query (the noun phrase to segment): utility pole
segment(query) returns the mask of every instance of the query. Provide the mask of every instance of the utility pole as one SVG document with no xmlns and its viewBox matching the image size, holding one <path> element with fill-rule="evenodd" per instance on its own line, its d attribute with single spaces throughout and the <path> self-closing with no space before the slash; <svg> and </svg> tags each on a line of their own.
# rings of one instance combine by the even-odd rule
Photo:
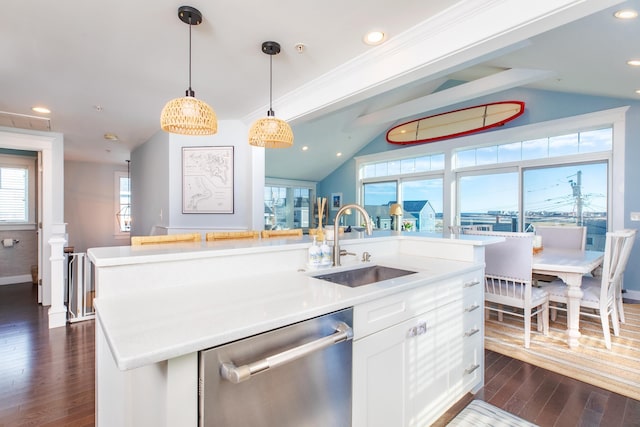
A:
<svg viewBox="0 0 640 427">
<path fill-rule="evenodd" d="M 573 192 L 573 197 L 575 197 L 576 203 L 577 225 L 582 226 L 583 224 L 583 200 L 581 192 L 581 178 L 582 172 L 577 170 L 577 176 L 576 181 L 570 180 L 570 182 Z"/>
</svg>

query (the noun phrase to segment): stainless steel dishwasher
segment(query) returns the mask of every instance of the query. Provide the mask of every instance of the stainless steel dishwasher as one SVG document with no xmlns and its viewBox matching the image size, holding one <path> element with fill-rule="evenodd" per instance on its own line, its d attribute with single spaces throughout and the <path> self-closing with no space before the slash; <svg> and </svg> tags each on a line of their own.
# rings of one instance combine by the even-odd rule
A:
<svg viewBox="0 0 640 427">
<path fill-rule="evenodd" d="M 243 427 L 338 427 L 351 425 L 352 309 L 345 309 L 200 352 L 199 357 L 199 425 L 222 427 L 232 426 Z"/>
</svg>

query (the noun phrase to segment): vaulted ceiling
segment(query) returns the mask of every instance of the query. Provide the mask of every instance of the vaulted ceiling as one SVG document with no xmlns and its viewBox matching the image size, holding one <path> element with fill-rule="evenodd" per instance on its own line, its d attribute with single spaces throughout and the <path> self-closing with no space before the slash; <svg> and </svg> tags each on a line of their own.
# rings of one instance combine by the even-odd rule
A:
<svg viewBox="0 0 640 427">
<path fill-rule="evenodd" d="M 621 21 L 613 18 L 614 11 L 626 7 L 640 10 L 640 0 L 626 1 L 539 0 L 522 7 L 522 0 L 487 1 L 475 0 L 370 0 L 303 2 L 293 0 L 226 2 L 190 2 L 203 13 L 204 23 L 192 28 L 192 85 L 197 97 L 212 105 L 220 120 L 241 120 L 248 124 L 267 113 L 269 96 L 269 61 L 259 48 L 264 40 L 279 41 L 283 51 L 273 59 L 273 90 L 275 115 L 291 122 L 295 135 L 294 148 L 266 151 L 266 175 L 294 179 L 320 180 L 378 135 L 398 123 L 412 117 L 512 87 L 522 86 L 637 100 L 640 70 L 626 66 L 627 59 L 639 58 L 640 20 Z M 180 3 L 170 0 L 150 0 L 98 2 L 27 0 L 4 4 L 0 24 L 4 36 L 0 40 L 0 126 L 47 128 L 64 134 L 66 159 L 124 164 L 131 151 L 159 131 L 159 114 L 167 100 L 182 96 L 188 85 L 188 27 L 176 17 Z M 361 39 L 370 30 L 384 30 L 388 40 L 378 46 L 367 46 Z M 443 95 L 434 91 L 449 79 L 469 82 Z M 24 116 L 43 116 L 31 111 L 34 105 L 45 105 L 53 111 L 43 120 Z M 105 139 L 105 134 L 117 135 L 117 140 Z"/>
</svg>

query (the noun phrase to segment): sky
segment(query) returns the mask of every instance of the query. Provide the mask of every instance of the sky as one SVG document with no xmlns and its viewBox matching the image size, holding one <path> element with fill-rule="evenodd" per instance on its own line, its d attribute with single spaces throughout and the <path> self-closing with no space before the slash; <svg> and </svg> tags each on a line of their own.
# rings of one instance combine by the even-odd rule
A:
<svg viewBox="0 0 640 427">
<path fill-rule="evenodd" d="M 606 212 L 607 176 L 606 163 L 576 165 L 526 169 L 524 173 L 524 210 L 531 211 L 573 212 L 576 207 L 576 197 L 574 191 L 582 197 L 583 212 Z M 460 178 L 461 212 L 518 211 L 518 176 L 517 172 L 495 174 L 464 176 Z M 402 190 L 405 200 L 429 200 L 437 213 L 442 213 L 442 178 L 404 182 Z M 367 198 L 364 204 L 373 205 L 381 205 L 396 200 L 394 182 L 367 184 Z M 580 191 L 577 190 L 578 172 L 581 172 L 581 180 Z"/>
</svg>

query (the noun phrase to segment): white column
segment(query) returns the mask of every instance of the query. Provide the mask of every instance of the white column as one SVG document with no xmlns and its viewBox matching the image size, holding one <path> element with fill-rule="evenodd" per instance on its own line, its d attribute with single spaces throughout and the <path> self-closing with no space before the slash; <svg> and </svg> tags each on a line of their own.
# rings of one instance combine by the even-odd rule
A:
<svg viewBox="0 0 640 427">
<path fill-rule="evenodd" d="M 64 246 L 66 242 L 65 234 L 66 230 L 66 224 L 53 224 L 51 237 L 48 241 L 51 249 L 50 263 L 51 271 L 51 305 L 48 312 L 49 320 L 49 328 L 61 327 L 66 325 L 66 321 L 67 309 L 64 303 L 64 291 L 65 287 L 64 274 L 65 262 L 64 251 Z"/>
</svg>

